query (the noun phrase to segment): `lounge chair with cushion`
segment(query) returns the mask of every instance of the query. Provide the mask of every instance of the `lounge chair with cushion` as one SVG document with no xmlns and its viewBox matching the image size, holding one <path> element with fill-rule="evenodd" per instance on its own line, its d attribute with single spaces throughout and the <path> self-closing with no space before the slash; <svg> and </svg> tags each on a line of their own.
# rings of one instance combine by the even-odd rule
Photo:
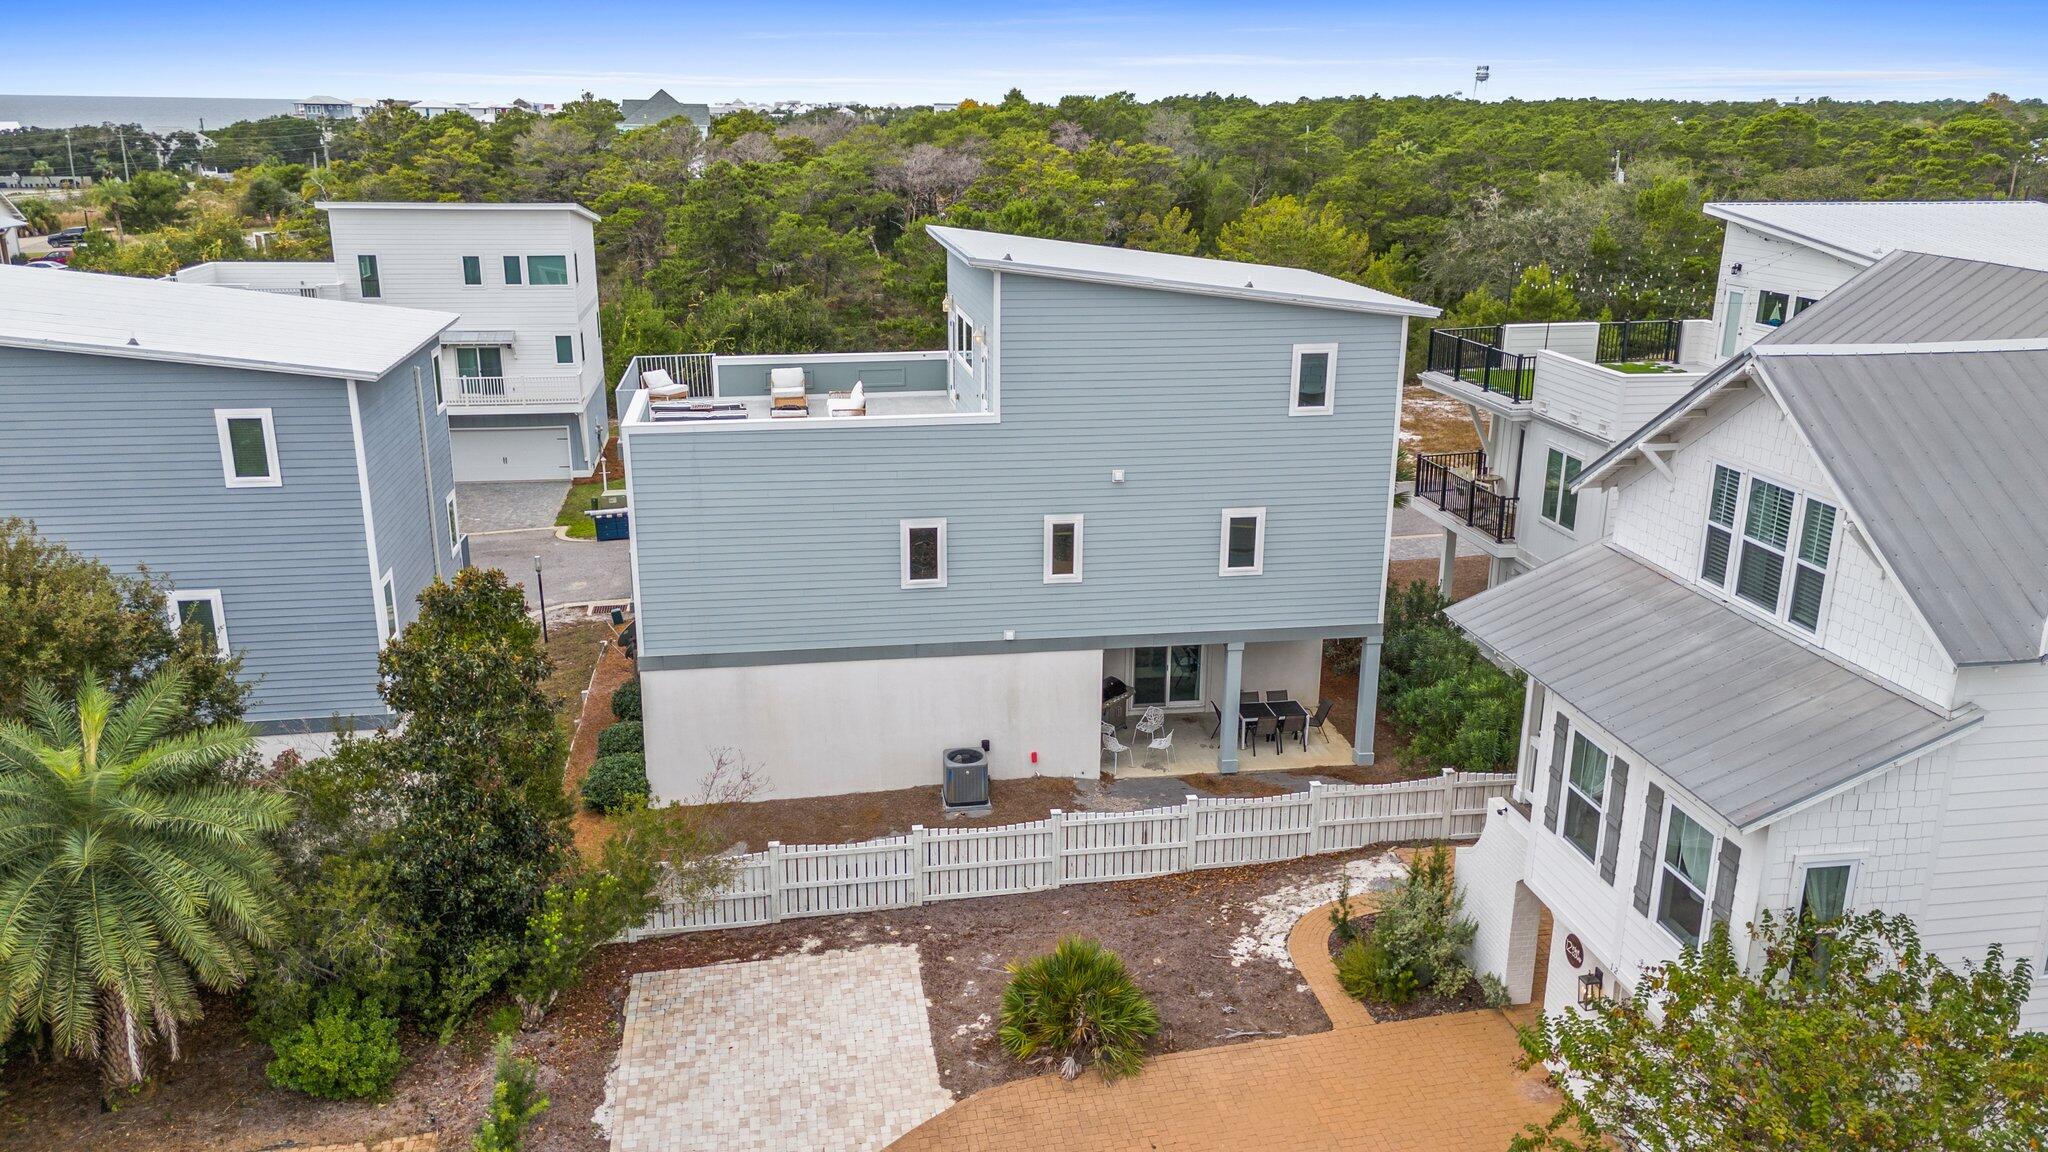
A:
<svg viewBox="0 0 2048 1152">
<path fill-rule="evenodd" d="M 850 392 L 830 392 L 827 398 L 827 409 L 829 417 L 860 416 L 866 415 L 864 383 L 858 380 Z"/>
<path fill-rule="evenodd" d="M 769 376 L 771 404 L 771 415 L 778 417 L 808 415 L 808 405 L 805 370 L 801 367 L 779 367 L 771 369 Z"/>
<path fill-rule="evenodd" d="M 642 387 L 648 394 L 651 401 L 663 401 L 687 399 L 691 394 L 687 385 L 677 383 L 667 371 L 659 369 L 651 369 L 642 373 L 641 378 Z"/>
</svg>

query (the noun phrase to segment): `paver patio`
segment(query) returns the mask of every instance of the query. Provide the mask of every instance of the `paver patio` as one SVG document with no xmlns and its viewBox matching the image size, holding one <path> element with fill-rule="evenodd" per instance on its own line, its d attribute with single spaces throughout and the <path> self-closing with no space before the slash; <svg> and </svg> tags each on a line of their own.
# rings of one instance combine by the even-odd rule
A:
<svg viewBox="0 0 2048 1152">
<path fill-rule="evenodd" d="M 792 954 L 758 962 L 642 973 L 631 979 L 619 1056 L 609 1089 L 613 1152 L 780 1152 L 795 1149 L 854 1152 L 879 1149 L 953 1103 L 940 1083 L 928 1025 L 917 950 L 907 945 L 882 945 L 820 954 Z"/>
</svg>

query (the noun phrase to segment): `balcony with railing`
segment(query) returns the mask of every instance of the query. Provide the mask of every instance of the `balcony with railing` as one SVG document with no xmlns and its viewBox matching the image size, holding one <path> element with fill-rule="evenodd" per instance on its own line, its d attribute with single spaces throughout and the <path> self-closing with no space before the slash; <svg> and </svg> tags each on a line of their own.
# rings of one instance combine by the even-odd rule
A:
<svg viewBox="0 0 2048 1152">
<path fill-rule="evenodd" d="M 1500 494 L 1502 478 L 1489 474 L 1484 451 L 1465 452 L 1419 455 L 1417 460 L 1414 496 L 1429 503 L 1446 516 L 1499 546 L 1514 542 L 1517 498 Z"/>
<path fill-rule="evenodd" d="M 1526 403 L 1532 398 L 1536 360 L 1533 356 L 1505 352 L 1501 346 L 1504 341 L 1503 325 L 1461 328 L 1439 328 L 1430 332 L 1426 371 L 1447 377 L 1453 381 L 1477 387 L 1482 393 L 1500 398 L 1510 403 Z"/>
<path fill-rule="evenodd" d="M 794 426 L 805 422 L 884 426 L 907 419 L 926 420 L 992 416 L 991 398 L 982 381 L 986 370 L 980 355 L 970 359 L 935 351 L 722 355 L 702 353 L 636 356 L 626 367 L 617 385 L 617 402 L 622 424 L 709 427 L 729 424 Z"/>
<path fill-rule="evenodd" d="M 1663 392 L 1672 380 L 1700 372 L 1711 362 L 1712 326 L 1707 321 L 1643 320 L 1636 321 L 1528 323 L 1432 330 L 1423 381 L 1439 391 L 1513 417 L 1533 403 L 1540 413 L 1551 393 L 1577 389 L 1587 373 L 1600 378 L 1603 392 Z"/>
<path fill-rule="evenodd" d="M 466 409 L 546 408 L 558 409 L 579 407 L 586 397 L 581 376 L 574 374 L 539 374 L 535 375 L 458 376 L 443 389 L 443 397 L 451 411 Z"/>
</svg>

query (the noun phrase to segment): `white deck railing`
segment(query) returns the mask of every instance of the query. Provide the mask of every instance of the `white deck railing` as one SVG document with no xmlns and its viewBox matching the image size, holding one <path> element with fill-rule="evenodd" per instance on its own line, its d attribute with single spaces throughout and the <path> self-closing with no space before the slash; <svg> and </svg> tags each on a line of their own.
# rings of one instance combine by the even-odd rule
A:
<svg viewBox="0 0 2048 1152">
<path fill-rule="evenodd" d="M 1467 838 L 1480 834 L 1493 798 L 1511 792 L 1513 775 L 1448 772 L 1437 778 L 1376 785 L 1311 785 L 1307 792 L 1257 798 L 1188 798 L 1182 805 L 1129 812 L 1053 812 L 1045 820 L 996 827 L 947 829 L 916 826 L 906 835 L 841 845 L 768 845 L 767 850 L 737 857 L 729 885 L 700 903 L 669 902 L 624 937 L 627 941 L 682 932 L 767 924 L 790 918 L 884 910 L 946 900 L 1015 894 L 1075 884 L 1135 879 L 1191 870 L 1272 862 L 1391 843 Z"/>
<path fill-rule="evenodd" d="M 577 405 L 585 396 L 581 376 L 573 374 L 457 377 L 452 388 L 446 389 L 445 397 L 450 407 L 552 406 Z"/>
</svg>

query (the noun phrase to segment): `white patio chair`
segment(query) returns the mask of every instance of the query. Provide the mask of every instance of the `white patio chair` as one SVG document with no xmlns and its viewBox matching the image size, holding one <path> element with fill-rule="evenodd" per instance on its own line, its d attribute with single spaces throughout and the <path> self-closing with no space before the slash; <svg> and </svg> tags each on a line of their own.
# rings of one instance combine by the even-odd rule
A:
<svg viewBox="0 0 2048 1152">
<path fill-rule="evenodd" d="M 1110 732 L 1105 732 L 1102 737 L 1102 750 L 1112 755 L 1112 767 L 1113 771 L 1119 764 L 1121 755 L 1129 753 L 1131 750 L 1129 746 L 1122 743 Z"/>
<path fill-rule="evenodd" d="M 1153 738 L 1148 744 L 1149 751 L 1166 753 L 1165 759 L 1170 761 L 1173 741 L 1173 734 L 1172 730 L 1166 730 Z"/>
<path fill-rule="evenodd" d="M 649 369 L 642 374 L 641 381 L 643 388 L 649 395 L 651 401 L 660 401 L 686 399 L 691 395 L 688 385 L 677 383 L 667 371 L 659 369 Z"/>
<path fill-rule="evenodd" d="M 1156 736 L 1164 730 L 1166 721 L 1163 707 L 1159 705 L 1147 706 L 1135 728 L 1137 733 L 1149 736 Z"/>
<path fill-rule="evenodd" d="M 866 416 L 866 402 L 863 382 L 858 381 L 850 392 L 830 392 L 827 398 L 827 409 L 828 417 Z"/>
<path fill-rule="evenodd" d="M 807 410 L 808 401 L 805 369 L 801 367 L 776 367 L 769 372 L 771 409 L 792 412 Z"/>
</svg>

